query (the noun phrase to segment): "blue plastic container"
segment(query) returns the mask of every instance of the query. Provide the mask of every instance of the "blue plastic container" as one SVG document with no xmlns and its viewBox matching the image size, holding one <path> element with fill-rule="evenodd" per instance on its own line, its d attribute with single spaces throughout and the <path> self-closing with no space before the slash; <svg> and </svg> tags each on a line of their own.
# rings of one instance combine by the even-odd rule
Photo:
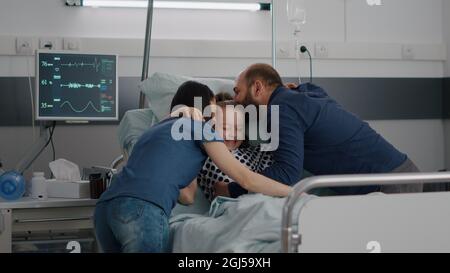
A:
<svg viewBox="0 0 450 273">
<path fill-rule="evenodd" d="M 0 198 L 9 201 L 13 201 L 22 198 L 25 192 L 25 181 L 22 175 L 18 173 L 13 171 L 3 173 L 0 177 Z"/>
</svg>

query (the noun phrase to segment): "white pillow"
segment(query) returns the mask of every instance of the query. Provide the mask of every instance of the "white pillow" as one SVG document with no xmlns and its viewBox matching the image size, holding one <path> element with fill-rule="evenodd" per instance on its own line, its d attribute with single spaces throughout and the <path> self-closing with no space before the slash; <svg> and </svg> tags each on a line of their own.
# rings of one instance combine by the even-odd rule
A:
<svg viewBox="0 0 450 273">
<path fill-rule="evenodd" d="M 233 80 L 210 78 L 195 78 L 184 76 L 180 76 L 156 72 L 150 78 L 140 83 L 139 88 L 145 94 L 154 113 L 159 120 L 161 120 L 169 114 L 171 101 L 180 85 L 187 81 L 196 81 L 206 85 L 216 94 L 222 92 L 233 94 L 234 82 Z"/>
</svg>

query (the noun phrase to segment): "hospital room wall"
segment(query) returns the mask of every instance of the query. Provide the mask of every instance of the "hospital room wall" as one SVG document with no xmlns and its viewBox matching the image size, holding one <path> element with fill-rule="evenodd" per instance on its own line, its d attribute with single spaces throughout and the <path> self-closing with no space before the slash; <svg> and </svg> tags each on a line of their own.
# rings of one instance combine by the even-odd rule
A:
<svg viewBox="0 0 450 273">
<path fill-rule="evenodd" d="M 445 118 L 444 127 L 445 132 L 444 134 L 445 138 L 446 164 L 446 168 L 450 171 L 450 26 L 450 1 L 444 1 L 443 6 L 444 4 L 443 13 L 443 25 L 446 26 L 443 30 L 445 40 L 447 44 L 447 60 L 445 64 L 445 71 L 444 92 L 444 114 Z"/>
<path fill-rule="evenodd" d="M 441 0 L 385 0 L 386 9 L 379 9 L 379 21 L 367 20 L 377 18 L 376 7 L 368 7 L 363 0 L 347 0 L 346 10 L 342 0 L 315 0 L 308 3 L 308 22 L 304 31 L 305 41 L 311 42 L 390 43 L 438 44 L 443 43 L 441 9 L 443 4 Z M 0 4 L 0 35 L 20 36 L 81 37 L 132 39 L 144 37 L 145 10 L 125 10 L 74 8 L 64 7 L 59 0 L 28 1 L 24 0 L 2 0 Z M 192 39 L 197 40 L 258 41 L 270 39 L 270 20 L 265 13 L 240 13 L 201 11 L 178 11 L 160 10 L 155 12 L 154 39 Z M 433 171 L 444 168 L 444 124 L 440 118 L 414 120 L 369 120 L 370 124 L 401 150 L 409 154 L 422 170 Z M 444 74 L 442 61 L 363 60 L 341 59 L 324 59 L 314 62 L 315 77 L 374 78 L 441 78 Z M 116 138 L 116 125 L 59 126 L 55 133 L 56 156 L 66 158 L 84 166 L 108 164 L 120 151 Z M 151 70 L 199 76 L 233 77 L 247 64 L 258 61 L 270 62 L 270 58 L 208 58 L 194 59 L 187 56 L 181 57 L 162 56 L 152 59 Z M 20 126 L 0 126 L 0 156 L 5 162 L 7 168 L 11 168 L 32 143 L 30 127 Z M 26 77 L 26 56 L 0 56 L 0 77 Z M 142 59 L 134 56 L 121 57 L 120 77 L 139 77 Z M 285 0 L 277 1 L 279 8 L 278 39 L 292 41 L 292 29 L 285 18 Z M 291 59 L 280 59 L 278 67 L 284 77 L 295 77 L 295 62 Z M 34 170 L 45 170 L 52 153 L 48 149 L 34 165 Z M 302 68 L 303 75 L 308 75 L 308 65 L 305 61 Z M 125 90 L 136 95 L 137 89 Z M 34 59 L 28 58 L 32 65 Z"/>
</svg>

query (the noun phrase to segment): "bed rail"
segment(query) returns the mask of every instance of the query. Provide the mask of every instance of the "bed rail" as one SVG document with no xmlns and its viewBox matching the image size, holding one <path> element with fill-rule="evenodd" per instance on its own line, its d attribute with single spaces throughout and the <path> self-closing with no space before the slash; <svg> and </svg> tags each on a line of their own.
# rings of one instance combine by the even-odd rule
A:
<svg viewBox="0 0 450 273">
<path fill-rule="evenodd" d="M 384 185 L 417 184 L 442 183 L 450 182 L 450 172 L 442 172 L 438 173 L 413 173 L 391 174 L 377 174 L 355 175 L 343 175 L 321 176 L 317 176 L 304 179 L 294 186 L 293 191 L 288 197 L 283 209 L 282 228 L 282 252 L 296 252 L 296 249 L 301 242 L 298 231 L 294 232 L 293 227 L 293 210 L 296 203 L 303 193 L 307 193 L 314 189 L 332 187 L 350 187 L 361 186 Z"/>
<path fill-rule="evenodd" d="M 113 169 L 118 169 L 118 166 L 124 162 L 125 160 L 125 156 L 123 155 L 119 155 L 121 156 L 116 157 L 110 165 L 110 168 Z"/>
</svg>

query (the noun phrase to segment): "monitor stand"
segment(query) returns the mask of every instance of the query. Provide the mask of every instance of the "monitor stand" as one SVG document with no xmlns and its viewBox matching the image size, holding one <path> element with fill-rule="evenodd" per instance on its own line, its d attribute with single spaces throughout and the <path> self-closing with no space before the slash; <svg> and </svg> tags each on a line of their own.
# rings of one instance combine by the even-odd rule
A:
<svg viewBox="0 0 450 273">
<path fill-rule="evenodd" d="M 23 174 L 32 164 L 39 156 L 43 152 L 46 145 L 50 137 L 49 128 L 51 128 L 53 124 L 53 121 L 40 121 L 40 134 L 39 139 L 35 141 L 31 148 L 22 158 L 17 164 L 15 169 L 18 173 Z"/>
</svg>

